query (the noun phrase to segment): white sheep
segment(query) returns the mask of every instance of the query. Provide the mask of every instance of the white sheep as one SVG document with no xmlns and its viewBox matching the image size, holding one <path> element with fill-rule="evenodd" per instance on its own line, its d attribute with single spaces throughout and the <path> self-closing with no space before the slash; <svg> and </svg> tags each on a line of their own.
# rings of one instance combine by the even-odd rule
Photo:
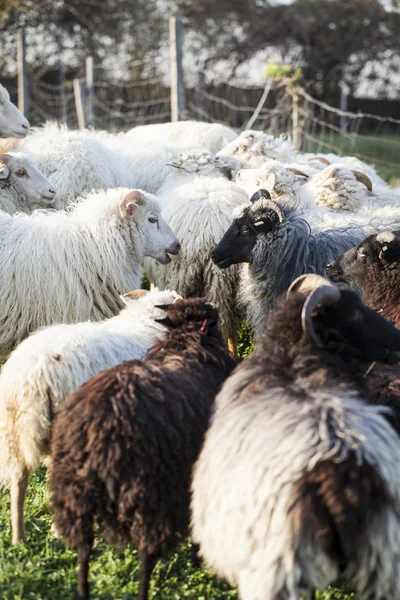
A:
<svg viewBox="0 0 400 600">
<path fill-rule="evenodd" d="M 35 168 L 27 154 L 11 152 L 7 154 L 0 154 L 0 211 L 12 214 L 19 212 L 29 213 L 36 208 L 44 208 L 52 206 L 56 193 L 47 178 Z"/>
<path fill-rule="evenodd" d="M 350 170 L 340 164 L 327 167 L 319 173 L 310 178 L 308 182 L 297 190 L 297 194 L 303 203 L 309 202 L 312 198 L 316 205 L 329 208 L 336 211 L 345 212 L 352 212 L 371 217 L 375 217 L 381 221 L 392 218 L 396 215 L 400 216 L 400 197 L 388 188 L 377 193 L 373 193 L 373 184 L 367 175 L 359 171 Z"/>
<path fill-rule="evenodd" d="M 238 282 L 237 266 L 223 271 L 217 268 L 211 260 L 212 251 L 230 224 L 233 209 L 247 202 L 247 194 L 235 184 L 221 177 L 201 176 L 201 170 L 193 175 L 176 168 L 167 179 L 158 193 L 163 216 L 178 236 L 182 245 L 180 255 L 162 270 L 158 266 L 154 261 L 145 259 L 144 263 L 146 272 L 150 280 L 161 289 L 172 287 L 185 297 L 202 296 L 215 303 L 219 309 L 222 333 L 228 341 L 231 350 L 234 351 L 236 346 L 236 293 Z"/>
<path fill-rule="evenodd" d="M 30 127 L 28 120 L 24 117 L 17 107 L 11 102 L 9 93 L 4 86 L 0 85 L 0 137 L 23 138 L 29 133 Z"/>
<path fill-rule="evenodd" d="M 25 538 L 23 508 L 27 483 L 30 475 L 49 452 L 51 429 L 55 416 L 63 406 L 68 395 L 100 372 L 125 360 L 143 358 L 150 346 L 164 334 L 165 328 L 158 320 L 165 315 L 156 305 L 172 304 L 180 296 L 174 292 L 155 290 L 148 292 L 139 289 L 121 297 L 127 306 L 116 316 L 105 321 L 55 325 L 42 329 L 26 338 L 13 352 L 1 371 L 0 381 L 0 459 L 2 466 L 0 477 L 0 487 L 10 487 L 11 495 L 12 543 L 16 544 Z"/>
<path fill-rule="evenodd" d="M 40 128 L 34 128 L 29 136 L 17 150 L 28 153 L 32 158 L 39 169 L 57 190 L 57 197 L 53 206 L 57 209 L 65 208 L 68 202 L 94 189 L 106 189 L 120 186 L 125 187 L 136 187 L 134 175 L 129 169 L 121 158 L 103 144 L 91 131 L 71 131 L 65 126 L 60 127 L 54 123 L 49 122 Z"/>
<path fill-rule="evenodd" d="M 120 188 L 94 193 L 76 203 L 72 210 L 56 212 L 37 211 L 31 215 L 0 215 L 0 242 L 2 259 L 0 266 L 0 356 L 5 356 L 23 339 L 31 332 L 44 325 L 102 319 L 115 315 L 121 308 L 120 294 L 139 287 L 142 275 L 140 266 L 145 255 L 150 256 L 163 263 L 170 262 L 169 252 L 173 254 L 179 252 L 179 244 L 175 236 L 160 214 L 160 208 L 156 197 L 142 191 Z"/>
<path fill-rule="evenodd" d="M 136 140 L 166 142 L 179 146 L 193 146 L 206 148 L 212 152 L 217 152 L 237 137 L 237 133 L 230 128 L 222 124 L 193 121 L 179 121 L 171 123 L 153 124 L 135 127 L 127 132 L 127 135 Z"/>
<path fill-rule="evenodd" d="M 136 184 L 139 188 L 154 193 L 162 186 L 166 178 L 171 171 L 170 164 L 179 154 L 184 149 L 178 146 L 162 141 L 157 141 L 152 140 L 143 142 L 138 142 L 135 137 L 131 137 L 127 134 L 120 134 L 116 135 L 99 132 L 97 135 L 106 146 L 120 157 L 124 162 L 129 170 L 135 174 Z"/>
<path fill-rule="evenodd" d="M 257 168 L 261 167 L 268 158 L 274 159 L 283 162 L 295 161 L 296 157 L 295 149 L 290 140 L 282 136 L 278 138 L 260 131 L 246 130 L 239 135 L 238 137 L 228 144 L 217 153 L 217 156 L 231 156 L 242 162 L 244 167 Z"/>
<path fill-rule="evenodd" d="M 252 169 L 240 169 L 236 175 L 236 182 L 240 187 L 244 188 L 250 197 L 254 193 L 261 188 L 268 190 L 272 197 L 278 196 L 283 193 L 294 191 L 304 184 L 312 175 L 318 172 L 311 164 L 305 166 L 293 163 L 284 164 L 277 160 L 269 159 L 261 167 Z"/>
<path fill-rule="evenodd" d="M 299 154 L 297 158 L 300 162 L 311 161 L 314 165 L 316 160 L 324 160 L 327 167 L 330 164 L 341 166 L 350 170 L 360 171 L 368 176 L 372 183 L 375 191 L 380 192 L 388 189 L 388 184 L 378 175 L 374 167 L 354 156 L 342 156 L 331 153 L 323 154 L 318 154 L 308 153 L 306 154 Z"/>
</svg>

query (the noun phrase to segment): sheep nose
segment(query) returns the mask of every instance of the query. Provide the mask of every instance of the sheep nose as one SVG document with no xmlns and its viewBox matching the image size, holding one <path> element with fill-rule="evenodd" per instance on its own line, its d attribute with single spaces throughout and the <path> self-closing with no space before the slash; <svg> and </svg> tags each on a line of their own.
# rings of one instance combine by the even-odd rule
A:
<svg viewBox="0 0 400 600">
<path fill-rule="evenodd" d="M 54 196 L 56 195 L 56 191 L 54 189 L 50 188 L 48 191 L 50 195 Z"/>
<path fill-rule="evenodd" d="M 334 260 L 330 262 L 326 265 L 326 270 L 329 272 L 330 271 L 334 268 L 335 264 L 335 261 Z"/>
<path fill-rule="evenodd" d="M 22 128 L 27 130 L 28 132 L 30 128 L 29 125 L 29 124 L 22 123 Z"/>
<path fill-rule="evenodd" d="M 171 254 L 176 255 L 178 254 L 181 248 L 179 241 L 175 241 L 168 249 L 167 252 Z"/>
</svg>

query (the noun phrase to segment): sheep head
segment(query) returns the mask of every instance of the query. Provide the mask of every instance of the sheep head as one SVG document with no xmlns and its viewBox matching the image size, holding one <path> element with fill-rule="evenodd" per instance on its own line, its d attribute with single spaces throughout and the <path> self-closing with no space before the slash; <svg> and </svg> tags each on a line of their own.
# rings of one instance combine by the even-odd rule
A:
<svg viewBox="0 0 400 600">
<path fill-rule="evenodd" d="M 314 274 L 298 277 L 291 285 L 287 294 L 288 299 L 294 294 L 300 294 L 304 296 L 304 300 L 301 310 L 301 327 L 306 338 L 312 343 L 320 347 L 328 347 L 332 342 L 339 343 L 344 340 L 353 347 L 367 360 L 386 360 L 393 362 L 399 359 L 398 353 L 400 349 L 400 331 L 387 321 L 375 311 L 365 306 L 359 296 L 353 291 L 346 289 L 341 290 L 325 279 Z"/>
<path fill-rule="evenodd" d="M 4 154 L 0 154 L 0 187 L 14 186 L 18 191 L 19 197 L 25 200 L 30 209 L 37 208 L 45 208 L 52 206 L 56 193 L 49 181 L 33 164 L 30 158 L 21 151 Z"/>
<path fill-rule="evenodd" d="M 7 89 L 0 85 L 0 137 L 6 137 L 23 138 L 30 132 L 30 126 L 28 121 L 11 101 Z"/>
<path fill-rule="evenodd" d="M 282 211 L 278 204 L 271 200 L 270 195 L 267 190 L 259 190 L 251 197 L 249 205 L 244 205 L 237 214 L 234 213 L 234 218 L 233 222 L 225 234 L 212 253 L 212 261 L 220 268 L 227 268 L 233 264 L 237 264 L 243 262 L 250 262 L 253 249 L 257 241 L 258 236 L 267 234 L 279 226 L 284 220 L 284 216 Z"/>
<path fill-rule="evenodd" d="M 343 255 L 337 259 L 330 262 L 326 268 L 328 274 L 331 279 L 336 282 L 345 282 L 358 287 L 363 288 L 365 283 L 372 272 L 381 271 L 387 269 L 396 269 L 400 270 L 400 231 L 386 231 L 378 234 L 374 234 L 366 238 L 360 245 L 349 250 Z"/>
<path fill-rule="evenodd" d="M 199 330 L 201 333 L 206 334 L 218 326 L 219 317 L 217 308 L 210 302 L 202 298 L 189 298 L 185 299 L 178 299 L 173 304 L 163 305 L 157 305 L 156 308 L 162 309 L 167 315 L 161 319 L 157 319 L 158 322 L 171 329 L 183 328 L 191 330 Z"/>
</svg>

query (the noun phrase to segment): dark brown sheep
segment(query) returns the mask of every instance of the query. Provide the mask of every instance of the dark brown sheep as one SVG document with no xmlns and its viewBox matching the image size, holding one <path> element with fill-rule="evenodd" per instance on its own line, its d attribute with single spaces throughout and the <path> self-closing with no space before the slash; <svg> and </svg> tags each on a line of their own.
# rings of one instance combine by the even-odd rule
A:
<svg viewBox="0 0 400 600">
<path fill-rule="evenodd" d="M 76 598 L 82 600 L 89 598 L 88 574 L 90 553 L 93 541 L 93 522 L 98 522 L 108 541 L 133 542 L 138 546 L 141 561 L 139 599 L 147 599 L 150 576 L 156 560 L 163 550 L 177 545 L 177 534 L 187 535 L 189 519 L 189 488 L 192 467 L 199 453 L 216 394 L 235 364 L 225 348 L 218 324 L 218 311 L 204 299 L 186 299 L 164 307 L 167 316 L 160 321 L 168 328 L 165 338 L 154 345 L 144 361 L 132 360 L 104 371 L 80 387 L 70 398 L 55 422 L 52 443 L 52 471 L 50 479 L 55 525 L 68 544 L 77 549 L 79 560 L 79 579 Z"/>
<path fill-rule="evenodd" d="M 400 231 L 388 231 L 369 236 L 358 246 L 348 251 L 341 257 L 329 263 L 326 268 L 329 277 L 336 282 L 345 282 L 363 289 L 363 301 L 370 307 L 380 311 L 382 315 L 393 323 L 396 327 L 400 328 Z"/>
</svg>

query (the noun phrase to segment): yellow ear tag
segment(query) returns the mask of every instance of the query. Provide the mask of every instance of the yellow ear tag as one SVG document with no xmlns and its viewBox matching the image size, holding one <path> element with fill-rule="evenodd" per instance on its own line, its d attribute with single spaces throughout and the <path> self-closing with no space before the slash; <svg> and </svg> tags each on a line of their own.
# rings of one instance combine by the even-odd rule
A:
<svg viewBox="0 0 400 600">
<path fill-rule="evenodd" d="M 379 255 L 379 257 L 377 258 L 382 259 L 383 255 L 383 251 L 381 248 Z"/>
<path fill-rule="evenodd" d="M 254 227 L 255 225 L 256 227 L 264 224 L 264 221 L 258 221 L 254 223 Z"/>
<path fill-rule="evenodd" d="M 174 160 L 173 159 L 173 164 L 180 165 L 181 165 L 182 161 L 178 159 Z"/>
<path fill-rule="evenodd" d="M 333 183 L 329 185 L 329 186 L 331 190 L 331 191 L 335 191 L 335 189 L 336 189 L 334 184 Z"/>
</svg>

